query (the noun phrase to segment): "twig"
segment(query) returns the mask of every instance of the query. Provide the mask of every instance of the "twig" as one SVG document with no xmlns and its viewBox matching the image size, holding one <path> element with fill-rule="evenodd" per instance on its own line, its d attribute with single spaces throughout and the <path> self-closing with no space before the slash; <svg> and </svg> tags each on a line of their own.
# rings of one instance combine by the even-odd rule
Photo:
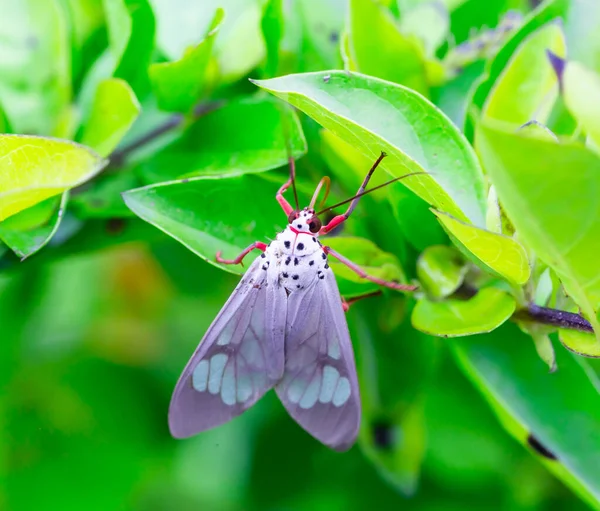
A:
<svg viewBox="0 0 600 511">
<path fill-rule="evenodd" d="M 182 114 L 174 114 L 165 121 L 165 122 L 134 140 L 130 143 L 119 149 L 114 151 L 109 157 L 111 167 L 119 167 L 123 165 L 126 159 L 131 153 L 181 125 L 186 120 L 186 116 Z M 217 100 L 200 104 L 195 107 L 192 114 L 192 118 L 196 119 L 205 115 L 221 107 L 225 104 L 225 100 Z"/>
</svg>

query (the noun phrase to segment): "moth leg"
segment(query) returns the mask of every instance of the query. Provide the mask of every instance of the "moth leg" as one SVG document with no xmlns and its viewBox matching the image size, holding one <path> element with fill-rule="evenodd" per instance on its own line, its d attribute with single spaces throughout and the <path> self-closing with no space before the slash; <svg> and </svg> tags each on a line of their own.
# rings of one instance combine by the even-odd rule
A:
<svg viewBox="0 0 600 511">
<path fill-rule="evenodd" d="M 217 252 L 216 257 L 216 261 L 223 264 L 243 264 L 243 260 L 245 256 L 253 250 L 258 249 L 264 252 L 267 248 L 267 244 L 258 241 L 253 243 L 245 249 L 234 259 L 225 259 L 221 258 L 221 251 Z"/>
<path fill-rule="evenodd" d="M 371 292 L 367 293 L 356 296 L 346 300 L 343 296 L 341 297 L 342 301 L 342 305 L 344 312 L 348 311 L 351 305 L 362 299 L 380 295 L 383 294 L 381 290 Z"/>
<path fill-rule="evenodd" d="M 319 233 L 321 235 L 326 234 L 347 220 L 359 202 L 361 196 L 365 190 L 371 177 L 375 170 L 386 155 L 386 153 L 382 151 L 380 155 L 367 174 L 363 182 L 359 188 L 354 198 L 350 203 L 347 209 L 343 214 L 335 216 L 326 226 L 322 227 Z"/>
<path fill-rule="evenodd" d="M 328 247 L 326 246 L 322 248 L 326 254 L 329 254 L 363 278 L 382 286 L 401 291 L 414 291 L 418 287 L 413 285 L 406 285 L 384 280 L 367 274 L 362 268 L 345 257 Z"/>
<path fill-rule="evenodd" d="M 283 197 L 283 193 L 292 185 L 295 178 L 295 163 L 292 157 L 289 159 L 290 171 L 290 176 L 288 180 L 281 186 L 276 195 L 276 199 L 284 211 L 287 216 L 293 211 L 293 208 L 287 200 Z"/>
</svg>

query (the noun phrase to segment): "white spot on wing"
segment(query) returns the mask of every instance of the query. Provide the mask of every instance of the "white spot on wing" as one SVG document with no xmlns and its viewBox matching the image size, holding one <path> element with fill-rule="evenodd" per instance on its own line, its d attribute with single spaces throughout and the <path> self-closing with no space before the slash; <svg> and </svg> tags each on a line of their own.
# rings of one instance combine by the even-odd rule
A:
<svg viewBox="0 0 600 511">
<path fill-rule="evenodd" d="M 240 348 L 240 352 L 244 359 L 246 363 L 251 366 L 258 367 L 263 367 L 263 356 L 261 348 L 258 342 L 253 338 L 245 338 L 242 343 Z"/>
<path fill-rule="evenodd" d="M 291 402 L 297 404 L 300 400 L 302 396 L 305 387 L 304 382 L 301 378 L 295 378 L 289 385 L 287 391 L 288 397 Z"/>
<path fill-rule="evenodd" d="M 332 337 L 328 342 L 327 350 L 327 354 L 332 358 L 336 360 L 339 360 L 341 356 L 339 341 L 337 335 Z"/>
<path fill-rule="evenodd" d="M 318 398 L 320 390 L 320 377 L 317 371 L 313 377 L 310 383 L 306 389 L 299 403 L 300 407 L 306 409 L 312 408 L 315 404 Z"/>
<path fill-rule="evenodd" d="M 235 321 L 230 321 L 220 333 L 217 342 L 218 345 L 225 345 L 229 344 L 234 333 L 236 326 L 237 326 Z"/>
<path fill-rule="evenodd" d="M 226 405 L 234 405 L 236 402 L 236 391 L 235 368 L 235 363 L 229 363 L 226 368 L 223 375 L 221 390 L 221 397 L 223 401 Z"/>
<path fill-rule="evenodd" d="M 208 389 L 211 394 L 215 395 L 219 393 L 221 385 L 221 382 L 228 356 L 224 354 L 216 354 L 212 356 L 210 363 L 210 374 L 208 382 Z"/>
<path fill-rule="evenodd" d="M 321 390 L 319 396 L 319 401 L 322 403 L 328 403 L 332 400 L 338 381 L 340 375 L 338 370 L 331 366 L 325 366 L 323 370 Z"/>
<path fill-rule="evenodd" d="M 251 375 L 247 374 L 238 375 L 237 382 L 237 400 L 240 404 L 246 401 L 252 396 L 253 390 L 253 380 Z"/>
<path fill-rule="evenodd" d="M 351 394 L 350 381 L 345 377 L 341 377 L 338 382 L 338 384 L 334 394 L 332 402 L 333 402 L 334 406 L 339 407 L 343 405 L 349 398 Z"/>
<path fill-rule="evenodd" d="M 192 374 L 192 384 L 194 389 L 200 392 L 206 391 L 208 382 L 209 364 L 209 360 L 201 360 L 197 365 Z"/>
</svg>

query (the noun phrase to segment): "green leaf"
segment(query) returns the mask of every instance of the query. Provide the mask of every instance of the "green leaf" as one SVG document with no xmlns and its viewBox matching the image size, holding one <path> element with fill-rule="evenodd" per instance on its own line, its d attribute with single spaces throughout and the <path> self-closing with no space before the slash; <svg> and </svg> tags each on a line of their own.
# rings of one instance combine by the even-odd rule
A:
<svg viewBox="0 0 600 511">
<path fill-rule="evenodd" d="M 53 134 L 58 120 L 71 101 L 71 60 L 70 39 L 65 12 L 61 0 L 9 0 L 2 3 L 2 14 L 0 18 L 0 101 L 14 131 L 18 133 Z"/>
<path fill-rule="evenodd" d="M 108 163 L 87 147 L 67 141 L 40 137 L 15 135 L 0 135 L 0 220 L 3 220 L 52 196 L 79 185 L 91 178 Z"/>
<path fill-rule="evenodd" d="M 134 92 L 124 80 L 112 78 L 102 81 L 98 86 L 90 114 L 86 122 L 81 138 L 81 143 L 92 148 L 102 156 L 107 156 L 114 150 L 130 128 L 139 114 L 140 106 Z"/>
<path fill-rule="evenodd" d="M 123 79 L 129 83 L 138 96 L 142 97 L 148 86 L 147 68 L 151 58 L 154 47 L 155 20 L 152 8 L 147 0 L 103 0 L 104 8 L 107 22 L 109 45 L 114 63 L 114 76 Z"/>
<path fill-rule="evenodd" d="M 406 12 L 401 11 L 401 15 L 399 27 L 401 33 L 408 36 L 413 36 L 422 42 L 427 57 L 431 58 L 435 57 L 435 51 L 439 47 L 448 39 L 450 21 L 447 8 L 441 3 L 427 2 L 418 4 Z"/>
<path fill-rule="evenodd" d="M 553 53 L 563 56 L 566 52 L 564 36 L 561 25 L 557 23 L 550 23 L 529 35 L 516 50 L 511 59 L 496 81 L 484 105 L 482 116 L 521 125 L 534 118 L 543 123 L 547 120 L 558 93 L 556 76 L 546 56 L 546 51 L 550 49 Z"/>
<path fill-rule="evenodd" d="M 163 183 L 125 192 L 123 198 L 126 204 L 134 213 L 182 243 L 207 262 L 233 273 L 242 274 L 246 268 L 232 265 L 221 265 L 215 261 L 216 253 L 221 250 L 224 258 L 233 258 L 253 242 L 267 240 L 287 225 L 287 219 L 275 199 L 277 184 L 266 181 L 260 175 L 248 175 L 223 178 L 192 178 L 186 182 Z"/>
<path fill-rule="evenodd" d="M 459 253 L 451 247 L 440 245 L 428 247 L 425 251 L 421 253 L 417 262 L 417 276 L 420 282 L 430 296 L 434 299 L 438 299 L 446 297 L 454 293 L 460 286 L 463 282 L 468 266 L 465 265 Z"/>
<path fill-rule="evenodd" d="M 266 54 L 265 73 L 267 77 L 276 76 L 279 65 L 279 55 L 281 42 L 284 35 L 285 23 L 282 0 L 267 0 L 263 10 L 261 22 L 261 27 L 266 49 Z"/>
<path fill-rule="evenodd" d="M 0 239 L 23 260 L 37 252 L 49 242 L 59 228 L 68 201 L 69 191 L 63 193 L 60 199 L 52 197 L 14 215 L 0 223 Z"/>
<path fill-rule="evenodd" d="M 403 312 L 391 296 L 364 299 L 352 306 L 348 315 L 349 330 L 354 343 L 361 394 L 361 400 L 363 416 L 359 436 L 359 445 L 364 454 L 374 465 L 383 478 L 404 495 L 412 495 L 416 490 L 427 443 L 426 426 L 423 413 L 427 392 L 437 365 L 438 340 L 417 331 L 410 325 L 409 316 L 391 328 L 385 326 L 387 318 L 402 316 Z"/>
<path fill-rule="evenodd" d="M 430 175 L 419 175 L 403 179 L 402 183 L 426 201 L 462 219 L 468 219 L 481 226 L 484 221 L 485 198 L 482 174 L 472 150 L 460 133 L 444 115 L 420 95 L 404 87 L 360 74 L 348 75 L 341 70 L 287 76 L 254 83 L 299 108 L 323 126 L 353 146 L 374 162 L 382 150 L 389 154 L 381 166 L 394 177 L 413 172 L 428 172 Z"/>
<path fill-rule="evenodd" d="M 207 71 L 212 53 L 213 43 L 225 16 L 223 9 L 218 8 L 203 40 L 195 46 L 188 48 L 180 59 L 174 62 L 158 63 L 150 65 L 149 73 L 153 89 L 159 106 L 162 110 L 188 113 L 198 101 L 207 84 Z"/>
<path fill-rule="evenodd" d="M 415 328 L 425 333 L 432 335 L 447 337 L 465 336 L 492 331 L 509 319 L 515 310 L 516 305 L 513 297 L 503 291 L 493 288 L 483 288 L 474 297 L 468 300 L 448 300 L 441 302 L 436 302 L 424 299 L 418 301 L 413 311 L 412 318 L 412 323 Z"/>
<path fill-rule="evenodd" d="M 292 154 L 296 159 L 306 153 L 306 143 L 301 126 L 295 113 L 290 108 L 284 108 L 271 98 L 248 97 L 233 101 L 225 106 L 199 119 L 187 129 L 181 137 L 142 163 L 138 170 L 147 182 L 167 181 L 184 176 L 235 174 L 266 171 L 286 164 L 288 160 L 286 144 L 286 137 L 288 137 Z"/>
<path fill-rule="evenodd" d="M 350 0 L 349 19 L 348 31 L 351 55 L 360 72 L 404 85 L 426 96 L 428 92 L 424 48 L 416 38 L 402 34 L 394 19 L 386 8 L 373 0 Z"/>
<path fill-rule="evenodd" d="M 483 265 L 504 278 L 518 285 L 522 285 L 529 279 L 530 269 L 528 257 L 524 248 L 512 238 L 464 223 L 442 212 L 433 211 L 442 225 L 465 249 L 476 257 Z"/>
<path fill-rule="evenodd" d="M 559 329 L 559 339 L 563 346 L 569 350 L 579 355 L 592 358 L 600 358 L 600 346 L 593 334 L 573 330 Z"/>
<path fill-rule="evenodd" d="M 596 316 L 600 303 L 600 270 L 594 258 L 589 255 L 600 252 L 600 156 L 577 144 L 559 144 L 535 138 L 527 138 L 484 125 L 478 134 L 481 157 L 495 187 L 503 206 L 521 238 L 547 264 L 554 270 L 562 282 L 568 294 L 574 299 L 600 335 L 600 324 Z"/>
<path fill-rule="evenodd" d="M 545 365 L 537 356 L 528 337 L 515 326 L 508 324 L 490 334 L 465 338 L 450 343 L 454 352 L 464 371 L 488 401 L 509 433 L 522 443 L 532 445 L 527 440 L 529 434 L 533 435 L 542 445 L 557 457 L 556 462 L 531 451 L 552 472 L 569 486 L 594 508 L 599 508 L 600 486 L 597 471 L 600 461 L 596 432 L 600 430 L 600 396 L 590 381 L 583 367 L 576 362 L 573 356 L 562 350 L 557 351 L 558 372 L 550 374 Z"/>
<path fill-rule="evenodd" d="M 361 267 L 369 275 L 387 280 L 407 283 L 406 277 L 396 257 L 392 254 L 384 252 L 372 241 L 362 238 L 350 236 L 333 236 L 324 238 L 323 244 L 330 247 Z M 349 268 L 330 256 L 329 263 L 336 276 L 349 282 L 340 282 L 340 291 L 342 295 L 347 296 L 357 295 L 380 289 L 380 286 L 362 278 Z"/>
<path fill-rule="evenodd" d="M 556 18 L 564 16 L 571 0 L 551 0 L 542 4 L 511 37 L 507 39 L 495 55 L 487 62 L 486 71 L 473 92 L 470 104 L 469 111 L 465 124 L 465 134 L 471 141 L 474 137 L 475 123 L 494 85 L 512 57 L 519 45 L 533 32 Z M 571 47 L 569 38 L 566 46 Z M 569 33 L 568 26 L 565 32 Z"/>
<path fill-rule="evenodd" d="M 191 3 L 187 0 L 152 0 L 157 20 L 157 42 L 159 47 L 170 60 L 178 59 L 188 47 L 199 44 L 203 34 L 207 33 L 216 9 L 221 7 L 225 13 L 225 18 L 219 29 L 219 36 L 215 42 L 213 52 L 217 65 L 219 82 L 231 83 L 241 78 L 258 65 L 265 56 L 265 45 L 261 32 L 262 1 L 254 0 L 206 0 Z"/>
<path fill-rule="evenodd" d="M 561 74 L 561 91 L 563 95 L 566 106 L 579 125 L 591 139 L 596 148 L 600 147 L 600 76 L 594 72 L 577 62 L 567 61 L 564 65 L 564 69 Z"/>
</svg>

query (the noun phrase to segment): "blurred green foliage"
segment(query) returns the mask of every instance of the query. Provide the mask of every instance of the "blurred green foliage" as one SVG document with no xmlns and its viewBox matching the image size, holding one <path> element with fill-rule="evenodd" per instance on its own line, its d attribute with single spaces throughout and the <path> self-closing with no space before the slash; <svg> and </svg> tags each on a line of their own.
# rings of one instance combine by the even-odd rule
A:
<svg viewBox="0 0 600 511">
<path fill-rule="evenodd" d="M 599 212 L 600 4 L 578 0 L 122 0 L 3 0 L 0 27 L 0 510 L 297 510 L 364 509 L 465 510 L 570 510 L 600 508 L 600 366 L 597 360 L 600 317 Z M 255 240 L 268 240 L 287 223 L 273 196 L 286 177 L 288 153 L 296 159 L 300 202 L 305 205 L 321 175 L 333 175 L 330 203 L 350 197 L 381 150 L 389 153 L 371 184 L 418 173 L 364 198 L 348 223 L 327 242 L 375 275 L 421 286 L 413 296 L 389 292 L 355 304 L 348 314 L 362 393 L 363 417 L 358 444 L 344 455 L 328 450 L 296 426 L 271 392 L 245 414 L 226 425 L 180 442 L 171 438 L 166 424 L 171 391 L 187 359 L 237 282 L 241 267 L 224 267 L 213 260 L 218 249 L 228 258 Z M 542 306 L 576 314 L 583 331 L 575 331 L 528 314 Z M 343 296 L 352 297 L 377 288 L 333 263 Z"/>
</svg>

